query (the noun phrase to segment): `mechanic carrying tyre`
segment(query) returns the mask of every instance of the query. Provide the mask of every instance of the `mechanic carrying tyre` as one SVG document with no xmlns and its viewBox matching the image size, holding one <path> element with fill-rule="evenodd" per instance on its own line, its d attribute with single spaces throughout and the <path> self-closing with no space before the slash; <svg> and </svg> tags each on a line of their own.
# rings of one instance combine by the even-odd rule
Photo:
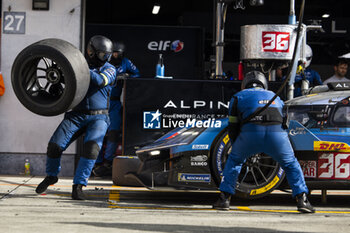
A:
<svg viewBox="0 0 350 233">
<path fill-rule="evenodd" d="M 300 165 L 294 155 L 287 133 L 282 125 L 283 121 L 282 110 L 284 103 L 277 97 L 273 103 L 259 114 L 249 120 L 248 122 L 244 123 L 244 119 L 248 119 L 248 117 L 258 109 L 261 108 L 273 98 L 275 94 L 267 90 L 268 84 L 263 73 L 256 71 L 248 72 L 242 82 L 242 90 L 234 95 L 230 102 L 229 113 L 229 127 L 228 125 L 229 136 L 232 143 L 232 149 L 224 168 L 223 175 L 220 186 L 221 193 L 218 200 L 213 205 L 213 209 L 224 210 L 229 210 L 231 195 L 235 193 L 236 182 L 241 170 L 242 165 L 247 158 L 254 154 L 263 152 L 269 155 L 280 164 L 285 171 L 288 182 L 292 190 L 293 197 L 296 197 L 298 211 L 305 213 L 314 213 L 315 211 L 307 198 L 308 191 Z"/>
<path fill-rule="evenodd" d="M 118 145 L 121 140 L 122 111 L 121 97 L 123 85 L 123 79 L 128 77 L 133 78 L 140 77 L 140 73 L 138 69 L 129 59 L 125 57 L 125 52 L 126 48 L 124 43 L 119 41 L 120 42 L 113 41 L 113 51 L 110 62 L 113 66 L 114 65 L 117 71 L 117 75 L 118 79 L 117 84 L 112 90 L 110 100 L 109 114 L 111 123 L 108 129 L 107 136 L 105 151 L 101 150 L 97 159 L 95 166 L 93 170 L 93 174 L 97 177 L 112 176 L 112 165 Z"/>
<path fill-rule="evenodd" d="M 61 167 L 60 163 L 62 152 L 79 136 L 83 133 L 85 133 L 83 148 L 83 154 L 80 158 L 77 166 L 73 182 L 72 195 L 72 199 L 79 200 L 84 200 L 85 196 L 82 190 L 82 186 L 86 186 L 93 167 L 102 145 L 104 136 L 110 123 L 108 112 L 108 108 L 109 94 L 115 82 L 116 76 L 116 68 L 108 62 L 112 53 L 112 42 L 106 37 L 97 35 L 90 39 L 87 46 L 87 53 L 86 58 L 90 68 L 90 84 L 87 94 L 83 99 L 72 111 L 66 112 L 63 120 L 54 133 L 48 144 L 47 152 L 46 171 L 47 175 L 43 181 L 37 186 L 36 191 L 38 194 L 43 193 L 47 189 L 49 185 L 55 184 L 58 180 L 58 176 Z"/>
</svg>

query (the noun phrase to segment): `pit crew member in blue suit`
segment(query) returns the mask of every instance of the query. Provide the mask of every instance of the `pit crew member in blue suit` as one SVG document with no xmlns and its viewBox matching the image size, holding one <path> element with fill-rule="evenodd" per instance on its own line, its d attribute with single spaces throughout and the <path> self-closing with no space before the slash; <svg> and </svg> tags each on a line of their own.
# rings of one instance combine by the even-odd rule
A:
<svg viewBox="0 0 350 233">
<path fill-rule="evenodd" d="M 108 129 L 105 151 L 101 150 L 97 159 L 95 167 L 93 170 L 93 174 L 98 177 L 107 176 L 112 176 L 112 163 L 115 156 L 116 150 L 120 140 L 122 120 L 122 109 L 121 96 L 123 85 L 123 78 L 129 77 L 132 78 L 140 77 L 140 73 L 138 69 L 129 59 L 125 57 L 125 52 L 126 48 L 124 42 L 119 42 L 113 41 L 113 52 L 110 63 L 116 67 L 118 80 L 116 86 L 112 89 L 110 105 L 109 112 L 111 123 Z"/>
<path fill-rule="evenodd" d="M 232 143 L 232 149 L 226 162 L 220 186 L 220 197 L 213 206 L 214 209 L 225 210 L 229 209 L 231 195 L 235 193 L 236 182 L 242 166 L 245 160 L 252 155 L 263 152 L 269 155 L 280 164 L 285 171 L 288 182 L 292 190 L 293 197 L 296 197 L 298 211 L 305 213 L 312 213 L 315 211 L 308 200 L 306 195 L 309 192 L 305 182 L 302 170 L 295 156 L 289 140 L 287 132 L 282 128 L 283 117 L 282 116 L 282 109 L 284 104 L 278 96 L 269 107 L 246 123 L 241 122 L 258 109 L 263 107 L 276 94 L 267 90 L 268 84 L 263 72 L 253 71 L 247 74 L 242 82 L 242 90 L 234 95 L 230 102 L 229 111 L 229 125 L 228 130 L 230 139 Z"/>
<path fill-rule="evenodd" d="M 102 145 L 104 136 L 110 123 L 108 112 L 108 107 L 109 97 L 112 87 L 115 83 L 116 75 L 116 68 L 108 62 L 112 53 L 112 41 L 103 36 L 95 35 L 89 41 L 87 47 L 87 59 L 90 69 L 90 84 L 86 95 L 83 99 L 72 111 L 66 112 L 64 118 L 52 136 L 48 144 L 47 151 L 46 171 L 47 175 L 43 181 L 36 188 L 36 193 L 43 193 L 47 189 L 49 185 L 55 184 L 58 180 L 58 175 L 61 168 L 60 162 L 62 153 L 80 134 L 85 133 L 83 147 L 83 153 L 79 160 L 74 177 L 72 191 L 72 199 L 79 200 L 83 200 L 86 198 L 81 188 L 87 185 L 94 164 Z"/>
<path fill-rule="evenodd" d="M 301 87 L 302 83 L 302 80 L 305 79 L 309 82 L 309 86 L 311 87 L 323 84 L 320 76 L 318 72 L 314 70 L 309 67 L 311 63 L 313 55 L 312 48 L 308 45 L 306 45 L 306 58 L 305 69 L 298 72 L 295 77 L 295 81 L 294 86 L 295 86 L 294 93 L 294 97 L 297 97 L 302 95 Z"/>
</svg>

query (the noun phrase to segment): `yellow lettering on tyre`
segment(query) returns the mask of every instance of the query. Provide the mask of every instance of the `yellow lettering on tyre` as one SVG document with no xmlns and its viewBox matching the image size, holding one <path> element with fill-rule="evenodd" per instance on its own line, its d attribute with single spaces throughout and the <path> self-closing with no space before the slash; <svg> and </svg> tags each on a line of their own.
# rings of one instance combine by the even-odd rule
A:
<svg viewBox="0 0 350 233">
<path fill-rule="evenodd" d="M 229 135 L 228 134 L 224 137 L 223 141 L 226 145 L 229 140 Z"/>
<path fill-rule="evenodd" d="M 250 195 L 256 195 L 267 192 L 269 190 L 275 186 L 278 182 L 281 179 L 277 176 L 275 176 L 275 177 L 270 183 L 263 187 L 258 189 L 251 190 Z"/>
</svg>

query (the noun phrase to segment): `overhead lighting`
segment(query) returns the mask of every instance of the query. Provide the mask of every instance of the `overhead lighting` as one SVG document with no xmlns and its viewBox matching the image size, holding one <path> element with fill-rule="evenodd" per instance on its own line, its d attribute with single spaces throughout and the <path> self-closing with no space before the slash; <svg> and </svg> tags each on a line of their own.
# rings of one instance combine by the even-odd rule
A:
<svg viewBox="0 0 350 233">
<path fill-rule="evenodd" d="M 152 14 L 158 14 L 160 9 L 160 4 L 155 4 L 153 7 Z"/>
<path fill-rule="evenodd" d="M 322 18 L 329 18 L 330 16 L 330 14 L 324 14 L 323 13 Z"/>
</svg>

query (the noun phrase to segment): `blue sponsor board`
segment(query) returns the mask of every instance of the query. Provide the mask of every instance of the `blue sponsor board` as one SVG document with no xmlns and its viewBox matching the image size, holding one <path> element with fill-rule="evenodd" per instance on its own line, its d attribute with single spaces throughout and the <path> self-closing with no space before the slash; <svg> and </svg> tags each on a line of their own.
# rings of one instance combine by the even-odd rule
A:
<svg viewBox="0 0 350 233">
<path fill-rule="evenodd" d="M 210 183 L 211 179 L 211 175 L 209 174 L 198 174 L 182 173 L 178 173 L 178 181 L 183 182 L 203 182 Z"/>
</svg>

